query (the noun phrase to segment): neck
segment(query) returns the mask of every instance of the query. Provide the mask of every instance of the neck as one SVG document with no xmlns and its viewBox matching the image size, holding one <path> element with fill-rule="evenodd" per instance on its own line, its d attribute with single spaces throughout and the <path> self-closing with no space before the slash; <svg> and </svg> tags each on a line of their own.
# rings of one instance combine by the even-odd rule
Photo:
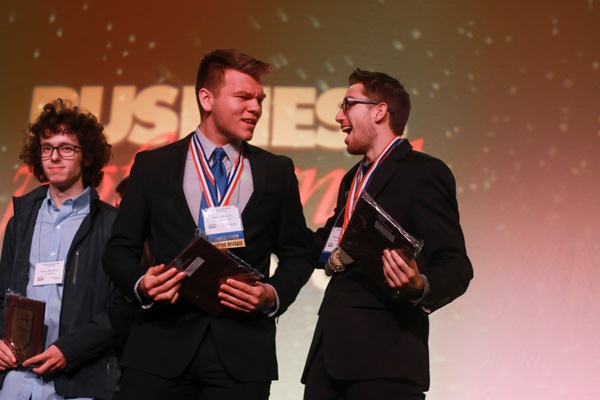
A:
<svg viewBox="0 0 600 400">
<path fill-rule="evenodd" d="M 55 204 L 57 208 L 61 208 L 64 201 L 78 196 L 85 190 L 81 181 L 76 184 L 72 185 L 65 189 L 60 188 L 51 184 L 49 186 L 49 190 L 50 196 Z"/>
<path fill-rule="evenodd" d="M 365 162 L 368 163 L 373 162 L 381 153 L 388 145 L 391 141 L 398 137 L 398 135 L 390 134 L 384 135 L 377 135 L 377 139 L 371 149 L 365 153 L 364 158 Z"/>
<path fill-rule="evenodd" d="M 231 141 L 230 139 L 223 135 L 211 124 L 206 122 L 202 122 L 199 127 L 201 133 L 210 141 L 218 147 L 222 147 L 230 143 Z"/>
<path fill-rule="evenodd" d="M 373 149 L 369 151 L 364 155 L 364 162 L 368 164 L 373 162 L 379 154 L 381 150 L 377 150 Z"/>
</svg>

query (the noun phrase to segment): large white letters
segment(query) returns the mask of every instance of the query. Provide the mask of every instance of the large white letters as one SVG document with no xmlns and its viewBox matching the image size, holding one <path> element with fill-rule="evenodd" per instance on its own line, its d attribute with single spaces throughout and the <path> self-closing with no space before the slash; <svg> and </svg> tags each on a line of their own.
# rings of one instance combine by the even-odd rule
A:
<svg viewBox="0 0 600 400">
<path fill-rule="evenodd" d="M 78 89 L 66 86 L 39 86 L 34 88 L 31 105 L 30 121 L 35 120 L 45 104 L 59 97 L 69 100 L 94 114 L 104 124 L 106 132 L 113 144 L 126 140 L 136 145 L 142 145 L 150 142 L 157 143 L 156 139 L 166 134 L 172 134 L 177 138 L 183 137 L 195 129 L 199 122 L 199 116 L 194 85 L 187 85 L 179 88 L 167 85 L 153 85 L 140 90 L 131 85 L 120 85 L 108 90 L 101 86 L 84 86 Z M 344 149 L 343 134 L 334 120 L 346 88 L 332 88 L 318 95 L 315 87 L 293 87 L 281 86 L 263 88 L 267 96 L 263 104 L 263 113 L 254 133 L 252 144 L 262 147 L 308 149 L 319 147 L 330 149 Z M 109 102 L 103 97 L 110 94 Z"/>
<path fill-rule="evenodd" d="M 133 143 L 140 145 L 152 140 L 156 137 L 163 134 L 172 134 L 177 135 L 179 126 L 179 115 L 173 110 L 174 102 L 180 90 L 172 86 L 164 85 L 156 85 L 147 88 L 139 92 L 135 99 L 133 106 L 133 113 L 136 119 L 127 140 Z"/>
</svg>

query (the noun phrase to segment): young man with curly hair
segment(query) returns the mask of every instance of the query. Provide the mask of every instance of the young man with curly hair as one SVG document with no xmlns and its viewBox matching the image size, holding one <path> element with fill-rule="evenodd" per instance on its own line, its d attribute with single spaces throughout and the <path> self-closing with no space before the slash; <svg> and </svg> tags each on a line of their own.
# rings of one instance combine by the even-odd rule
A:
<svg viewBox="0 0 600 400">
<path fill-rule="evenodd" d="M 41 114 L 29 128 L 20 157 L 42 185 L 24 196 L 13 198 L 14 214 L 6 228 L 0 263 L 0 335 L 4 333 L 6 323 L 5 298 L 9 291 L 28 298 L 45 302 L 44 337 L 43 352 L 19 363 L 7 339 L 0 342 L 0 399 L 40 399 L 87 398 L 112 399 L 117 391 L 118 368 L 114 350 L 121 331 L 115 322 L 115 311 L 122 298 L 113 286 L 101 267 L 102 256 L 117 210 L 100 199 L 95 189 L 103 179 L 102 169 L 111 157 L 111 147 L 101 125 L 94 116 L 65 101 L 59 99 L 45 105 Z"/>
</svg>

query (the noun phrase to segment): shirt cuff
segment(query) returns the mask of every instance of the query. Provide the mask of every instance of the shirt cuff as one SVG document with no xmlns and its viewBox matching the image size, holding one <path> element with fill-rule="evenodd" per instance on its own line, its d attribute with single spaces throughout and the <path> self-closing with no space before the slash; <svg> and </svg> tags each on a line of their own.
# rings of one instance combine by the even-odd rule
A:
<svg viewBox="0 0 600 400">
<path fill-rule="evenodd" d="M 280 307 L 280 303 L 279 298 L 277 292 L 273 286 L 269 284 L 265 284 L 273 289 L 275 296 L 275 304 L 272 306 L 268 308 L 262 310 L 262 312 L 266 314 L 269 318 L 273 316 L 279 311 Z"/>
<path fill-rule="evenodd" d="M 151 308 L 154 303 L 152 299 L 145 296 L 143 294 L 142 290 L 140 286 L 140 283 L 144 276 L 141 276 L 137 281 L 134 287 L 134 293 L 142 309 L 147 309 Z"/>
<path fill-rule="evenodd" d="M 430 287 L 429 282 L 426 276 L 422 274 L 420 274 L 423 280 L 424 286 L 423 292 L 420 298 L 416 300 L 409 300 L 414 306 L 418 306 L 427 314 L 431 314 L 430 299 Z"/>
</svg>

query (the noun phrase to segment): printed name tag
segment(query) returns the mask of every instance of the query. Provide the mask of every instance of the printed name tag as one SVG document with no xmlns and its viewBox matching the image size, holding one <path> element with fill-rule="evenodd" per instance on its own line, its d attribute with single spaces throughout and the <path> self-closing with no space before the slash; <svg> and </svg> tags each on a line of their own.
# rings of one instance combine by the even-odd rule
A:
<svg viewBox="0 0 600 400">
<path fill-rule="evenodd" d="M 329 256 L 334 249 L 338 247 L 339 240 L 341 233 L 341 227 L 334 227 L 331 232 L 319 259 L 319 262 L 325 262 L 329 257 Z"/>
<path fill-rule="evenodd" d="M 245 242 L 242 223 L 240 213 L 237 206 L 233 205 L 232 206 L 216 207 L 210 207 L 202 210 L 205 228 L 205 232 L 208 240 L 219 248 L 224 248 L 245 247 Z"/>
<path fill-rule="evenodd" d="M 34 276 L 34 280 L 33 285 L 38 286 L 52 284 L 62 284 L 64 279 L 64 260 L 60 261 L 44 262 L 36 263 Z"/>
</svg>

